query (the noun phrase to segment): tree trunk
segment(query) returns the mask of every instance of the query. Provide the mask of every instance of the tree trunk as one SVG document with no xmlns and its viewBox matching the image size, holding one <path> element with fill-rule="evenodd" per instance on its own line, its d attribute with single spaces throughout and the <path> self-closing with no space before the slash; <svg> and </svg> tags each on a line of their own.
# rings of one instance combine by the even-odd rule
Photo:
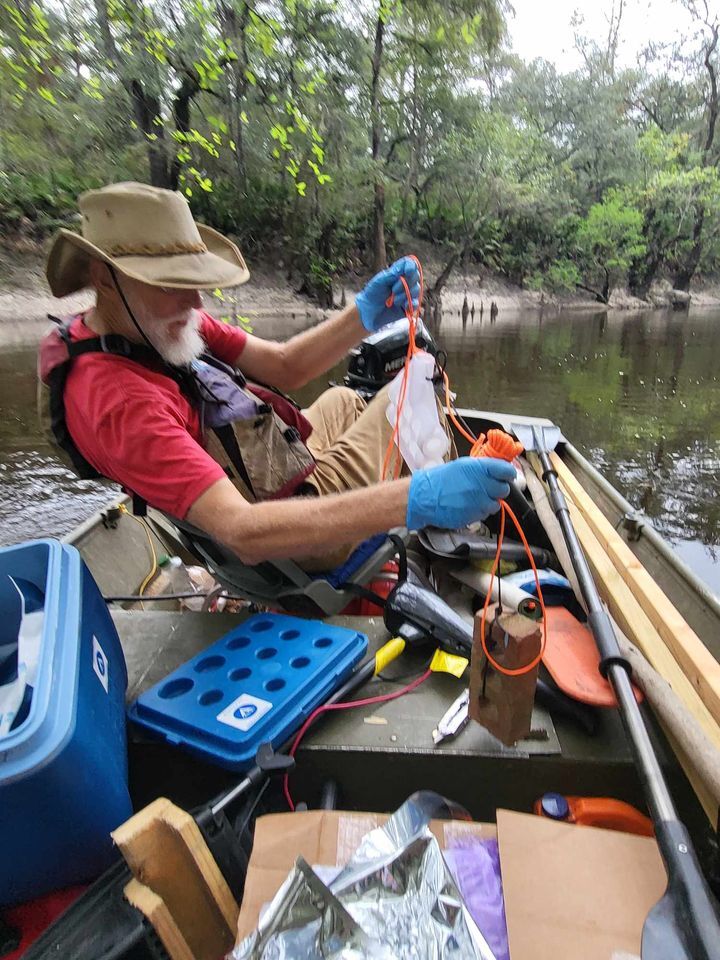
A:
<svg viewBox="0 0 720 960">
<path fill-rule="evenodd" d="M 711 166 L 713 162 L 713 151 L 717 121 L 720 113 L 720 97 L 715 60 L 716 53 L 720 39 L 720 26 L 717 22 L 710 26 L 711 34 L 704 50 L 704 64 L 708 78 L 708 93 L 706 98 L 708 122 L 705 141 L 702 147 L 702 158 L 703 166 Z M 695 216 L 693 225 L 692 246 L 688 255 L 675 274 L 673 285 L 675 289 L 687 292 L 700 260 L 703 249 L 703 230 L 705 215 L 705 205 L 698 201 L 695 208 Z"/>
<path fill-rule="evenodd" d="M 611 290 L 610 283 L 610 275 L 609 271 L 605 266 L 603 268 L 605 275 L 605 279 L 603 284 L 602 293 L 603 302 L 607 304 L 609 300 Z"/>
<path fill-rule="evenodd" d="M 464 248 L 457 248 L 451 255 L 438 277 L 433 286 L 425 291 L 425 301 L 423 315 L 427 322 L 439 322 L 440 307 L 442 290 L 447 283 L 458 260 L 462 254 Z"/>
<path fill-rule="evenodd" d="M 597 303 L 598 302 L 607 305 L 608 301 L 608 296 L 606 292 L 607 286 L 607 282 L 604 286 L 602 292 L 596 290 L 580 283 L 576 283 L 575 285 L 577 289 L 583 290 L 593 295 Z"/>
<path fill-rule="evenodd" d="M 153 186 L 167 188 L 171 188 L 171 177 L 166 156 L 164 132 L 162 126 L 156 126 L 153 122 L 154 118 L 160 114 L 160 105 L 156 97 L 146 95 L 142 85 L 138 80 L 131 80 L 129 86 L 136 122 L 146 138 L 150 181 Z"/>
<path fill-rule="evenodd" d="M 684 262 L 676 272 L 673 279 L 673 289 L 689 292 L 690 283 L 695 273 L 701 257 L 703 246 L 702 234 L 705 214 L 704 204 L 697 207 L 693 228 L 693 244 Z"/>
<path fill-rule="evenodd" d="M 646 253 L 640 257 L 633 259 L 628 270 L 628 286 L 632 295 L 644 300 L 647 298 L 651 286 L 663 262 L 663 252 L 655 232 L 655 221 L 656 211 L 655 207 L 650 207 L 645 211 L 642 230 L 642 236 L 646 243 Z"/>
<path fill-rule="evenodd" d="M 143 134 L 146 141 L 150 180 L 152 186 L 169 187 L 171 179 L 165 148 L 164 132 L 162 126 L 154 126 L 153 119 L 160 114 L 160 104 L 156 97 L 148 96 L 141 80 L 123 78 L 122 82 L 131 100 L 135 122 Z M 119 67 L 122 62 L 118 54 L 111 28 L 107 0 L 95 0 L 94 4 L 103 50 L 107 59 Z"/>
<path fill-rule="evenodd" d="M 380 115 L 380 78 L 382 63 L 385 23 L 383 16 L 379 13 L 376 26 L 374 49 L 372 61 L 371 102 L 371 153 L 373 165 L 374 190 L 372 235 L 371 240 L 372 266 L 375 271 L 381 270 L 385 267 L 387 259 L 384 231 L 385 227 L 385 191 L 380 165 L 380 158 L 382 131 Z"/>
<path fill-rule="evenodd" d="M 199 79 L 187 76 L 184 80 L 179 89 L 173 103 L 172 111 L 176 129 L 179 133 L 186 134 L 190 132 L 190 109 L 192 100 L 199 88 Z M 168 185 L 170 189 L 177 190 L 181 168 L 181 164 L 176 154 L 169 166 Z"/>
</svg>

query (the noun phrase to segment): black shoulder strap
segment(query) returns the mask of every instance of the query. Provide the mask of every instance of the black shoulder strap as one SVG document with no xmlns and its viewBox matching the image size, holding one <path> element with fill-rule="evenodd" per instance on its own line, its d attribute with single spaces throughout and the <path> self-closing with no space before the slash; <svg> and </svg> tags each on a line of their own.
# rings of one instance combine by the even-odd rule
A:
<svg viewBox="0 0 720 960">
<path fill-rule="evenodd" d="M 65 343 L 70 361 L 85 354 L 98 353 L 124 357 L 145 366 L 155 367 L 174 380 L 190 401 L 201 406 L 203 398 L 191 368 L 179 368 L 166 363 L 154 350 L 143 344 L 136 344 L 117 334 L 107 334 L 83 340 L 73 340 L 69 333 L 69 322 L 64 322 L 55 317 L 49 317 L 59 324 L 59 333 Z M 63 364 L 62 374 L 59 367 L 56 371 L 57 377 L 52 393 L 53 399 L 53 431 L 58 442 L 71 458 L 77 472 L 84 478 L 96 478 L 101 475 L 83 458 L 70 436 L 65 420 L 63 395 L 68 364 Z M 215 431 L 232 463 L 252 494 L 253 489 L 232 429 L 221 429 Z M 208 353 L 203 353 L 200 359 L 231 377 L 240 387 L 245 387 L 246 381 L 241 372 Z M 143 516 L 147 504 L 133 493 L 133 512 Z"/>
<path fill-rule="evenodd" d="M 191 370 L 170 365 L 154 350 L 144 344 L 133 343 L 120 334 L 105 334 L 82 340 L 72 340 L 69 335 L 68 325 L 60 326 L 60 334 L 66 344 L 69 358 L 73 359 L 86 354 L 97 353 L 127 358 L 146 367 L 154 367 L 178 383 L 179 387 L 191 402 L 198 403 L 202 400 Z M 201 358 L 220 367 L 226 366 L 208 354 L 204 354 Z"/>
<path fill-rule="evenodd" d="M 51 428 L 56 441 L 68 456 L 79 476 L 84 479 L 103 479 L 103 475 L 94 468 L 83 456 L 77 447 L 67 427 L 64 399 L 65 385 L 71 361 L 81 355 L 92 353 L 104 353 L 127 357 L 147 365 L 155 357 L 150 349 L 141 345 L 133 344 L 120 335 L 111 334 L 78 341 L 72 340 L 69 330 L 72 319 L 64 320 L 49 314 L 48 318 L 58 325 L 58 332 L 65 344 L 69 360 L 54 369 L 49 377 Z M 137 516 L 145 516 L 147 511 L 147 502 L 133 491 L 132 496 L 133 513 Z"/>
</svg>

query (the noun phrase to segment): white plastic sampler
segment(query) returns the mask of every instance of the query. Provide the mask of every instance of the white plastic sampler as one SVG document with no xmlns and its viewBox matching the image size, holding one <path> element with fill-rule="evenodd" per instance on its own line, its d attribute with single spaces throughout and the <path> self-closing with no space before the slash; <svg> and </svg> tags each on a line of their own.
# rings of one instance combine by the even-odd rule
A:
<svg viewBox="0 0 720 960">
<path fill-rule="evenodd" d="M 400 418 L 398 444 L 402 457 L 412 472 L 441 464 L 449 448 L 449 439 L 441 423 L 432 379 L 435 367 L 435 357 L 424 351 L 416 351 L 409 360 L 408 381 Z M 397 408 L 405 372 L 401 370 L 389 386 L 389 401 L 386 413 L 389 422 L 394 428 L 397 417 Z"/>
</svg>

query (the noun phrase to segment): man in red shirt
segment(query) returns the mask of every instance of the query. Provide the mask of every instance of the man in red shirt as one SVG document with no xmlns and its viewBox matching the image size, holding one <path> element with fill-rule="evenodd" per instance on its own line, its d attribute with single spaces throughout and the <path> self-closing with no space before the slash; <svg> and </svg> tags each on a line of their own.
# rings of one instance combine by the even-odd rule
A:
<svg viewBox="0 0 720 960">
<path fill-rule="evenodd" d="M 372 279 L 350 307 L 283 343 L 262 339 L 216 321 L 203 310 L 199 290 L 243 284 L 250 277 L 238 247 L 212 229 L 195 223 L 182 194 L 128 182 L 81 195 L 82 234 L 61 230 L 49 254 L 47 273 L 52 292 L 59 297 L 91 285 L 96 295 L 95 307 L 71 321 L 70 338 L 79 341 L 115 334 L 148 348 L 159 363 L 140 364 L 130 357 L 89 352 L 74 359 L 64 387 L 66 426 L 79 453 L 98 471 L 159 508 L 206 531 L 249 563 L 285 557 L 305 557 L 307 566 L 329 567 L 341 548 L 396 526 L 459 526 L 497 511 L 515 471 L 503 461 L 461 459 L 379 486 L 390 430 L 381 399 L 366 406 L 355 393 L 342 387 L 326 391 L 306 413 L 314 429 L 307 443 L 316 463 L 301 488 L 305 495 L 249 503 L 207 449 L 206 430 L 199 410 L 167 368 L 186 369 L 205 350 L 251 379 L 291 392 L 328 370 L 369 333 L 405 314 L 408 293 L 416 304 L 419 288 L 417 265 L 406 257 Z"/>
</svg>

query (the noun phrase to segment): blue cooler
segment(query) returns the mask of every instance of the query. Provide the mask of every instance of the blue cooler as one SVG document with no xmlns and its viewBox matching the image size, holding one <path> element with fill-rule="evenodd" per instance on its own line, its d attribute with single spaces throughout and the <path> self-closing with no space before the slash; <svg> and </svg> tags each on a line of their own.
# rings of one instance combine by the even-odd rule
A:
<svg viewBox="0 0 720 960">
<path fill-rule="evenodd" d="M 100 592 L 76 549 L 51 540 L 40 540 L 0 550 L 0 578 L 13 577 L 26 597 L 27 610 L 44 608 L 39 665 L 28 716 L 0 742 L 0 906 L 21 902 L 62 886 L 94 878 L 114 859 L 110 832 L 132 814 L 128 785 L 124 697 L 127 684 L 127 674 L 119 638 Z"/>
</svg>

